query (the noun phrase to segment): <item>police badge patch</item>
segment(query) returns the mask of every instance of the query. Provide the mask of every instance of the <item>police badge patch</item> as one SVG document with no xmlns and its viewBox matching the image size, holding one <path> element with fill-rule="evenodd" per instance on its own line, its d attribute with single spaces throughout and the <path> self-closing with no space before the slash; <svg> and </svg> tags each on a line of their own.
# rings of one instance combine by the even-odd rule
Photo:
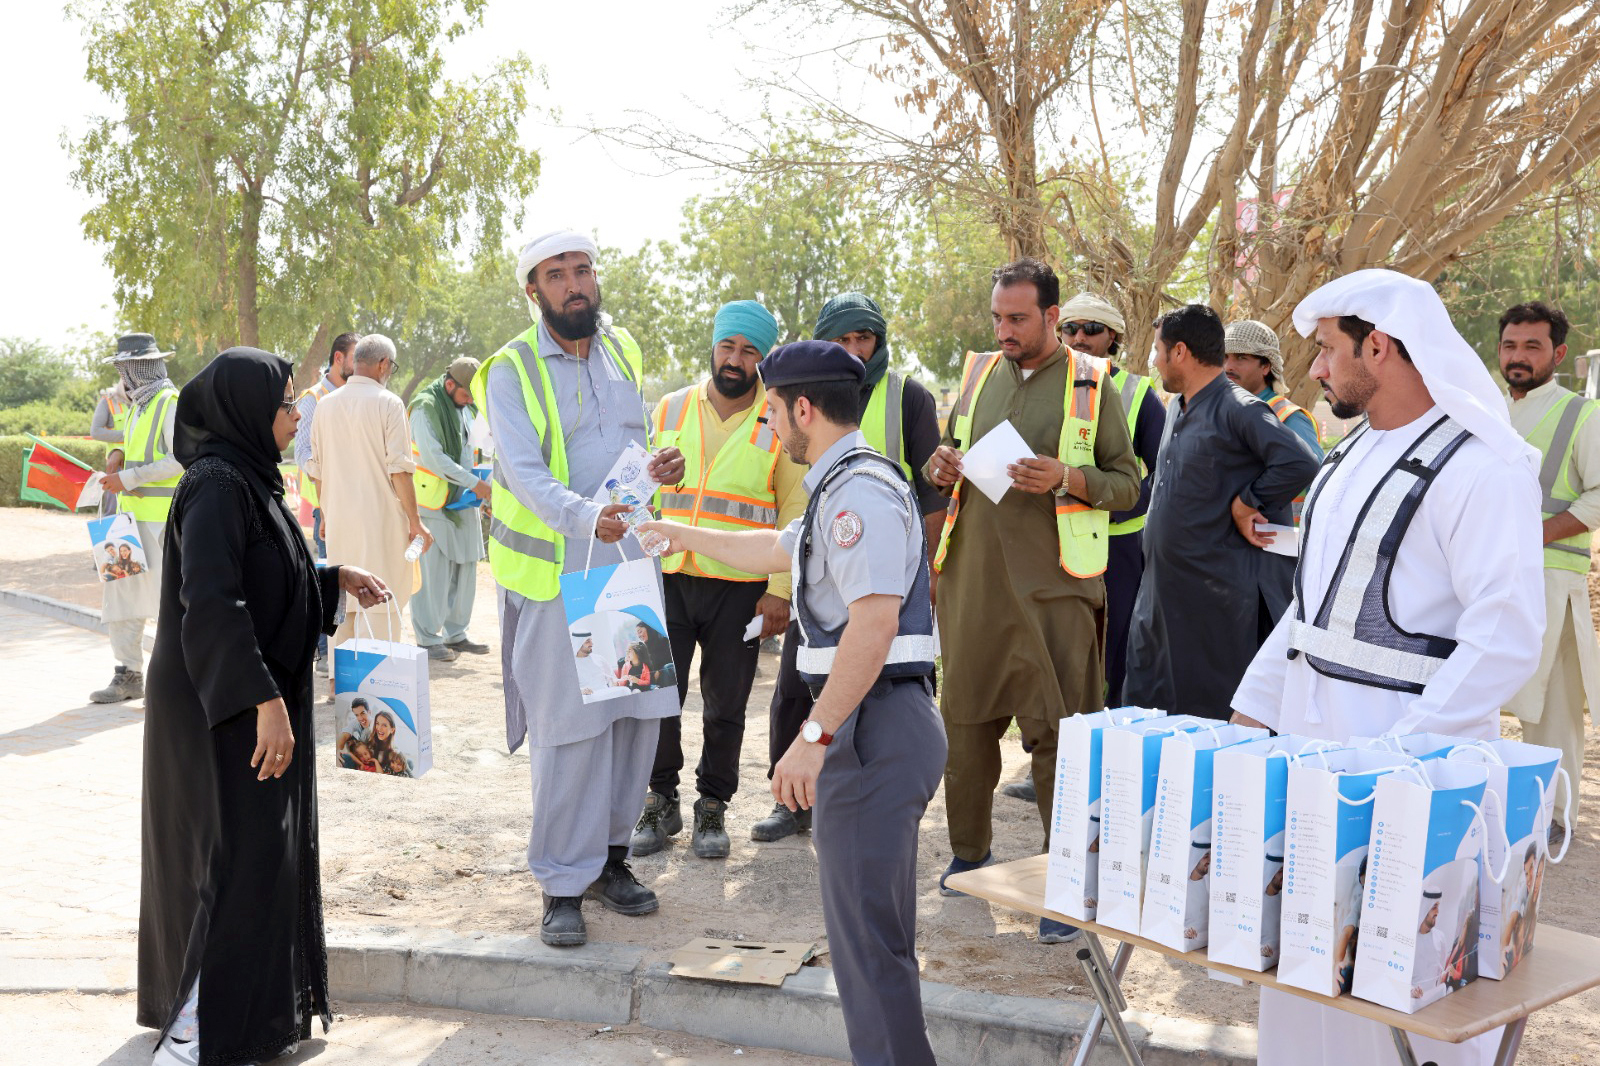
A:
<svg viewBox="0 0 1600 1066">
<path fill-rule="evenodd" d="M 859 542 L 864 530 L 864 525 L 860 517 L 854 512 L 847 510 L 839 513 L 832 522 L 831 530 L 836 545 L 842 548 L 848 548 Z"/>
</svg>

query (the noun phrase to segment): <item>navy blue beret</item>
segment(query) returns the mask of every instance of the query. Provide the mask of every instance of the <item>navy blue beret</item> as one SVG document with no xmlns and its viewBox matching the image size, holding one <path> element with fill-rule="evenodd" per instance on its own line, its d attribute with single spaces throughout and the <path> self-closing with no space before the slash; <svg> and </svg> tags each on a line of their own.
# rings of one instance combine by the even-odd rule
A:
<svg viewBox="0 0 1600 1066">
<path fill-rule="evenodd" d="M 757 368 L 764 386 L 769 387 L 831 381 L 850 381 L 859 384 L 865 379 L 865 366 L 842 346 L 832 341 L 802 340 L 783 345 L 775 349 L 760 362 Z"/>
</svg>

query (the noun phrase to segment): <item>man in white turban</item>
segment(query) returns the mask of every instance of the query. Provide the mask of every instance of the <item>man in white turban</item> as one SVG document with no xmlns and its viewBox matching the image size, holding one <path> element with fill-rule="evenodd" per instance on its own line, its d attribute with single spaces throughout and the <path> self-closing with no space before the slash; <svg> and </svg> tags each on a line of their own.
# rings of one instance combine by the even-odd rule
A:
<svg viewBox="0 0 1600 1066">
<path fill-rule="evenodd" d="M 1294 601 L 1256 657 L 1232 700 L 1236 721 L 1343 742 L 1352 737 L 1427 731 L 1488 739 L 1497 738 L 1499 708 L 1529 677 L 1537 664 L 1544 620 L 1535 454 L 1513 430 L 1488 371 L 1455 329 L 1432 286 L 1390 270 L 1357 270 L 1313 292 L 1293 312 L 1296 328 L 1319 344 L 1312 370 L 1338 418 L 1368 418 L 1334 449 L 1307 496 Z M 1259 1059 L 1263 1066 L 1333 1066 L 1394 1061 L 1393 1039 L 1384 1026 L 1282 993 L 1261 993 Z M 1499 1039 L 1498 1031 L 1456 1047 L 1413 1037 L 1417 1058 L 1444 1066 L 1487 1066 Z"/>
<path fill-rule="evenodd" d="M 620 915 L 641 916 L 657 910 L 657 895 L 639 882 L 626 860 L 632 830 L 657 746 L 660 719 L 680 713 L 673 689 L 628 690 L 597 703 L 584 700 L 600 679 L 591 656 L 573 647 L 560 591 L 560 577 L 588 568 L 647 558 L 621 516 L 629 505 L 603 505 L 594 498 L 618 457 L 633 445 L 648 447 L 647 414 L 641 392 L 642 356 L 638 342 L 603 313 L 594 242 L 585 234 L 565 229 L 534 238 L 517 258 L 516 281 L 529 300 L 534 324 L 484 362 L 472 380 L 473 399 L 486 416 L 496 446 L 488 553 L 499 594 L 508 748 L 513 751 L 528 741 L 533 813 L 528 864 L 543 891 L 542 941 L 553 946 L 581 946 L 588 936 L 580 905 L 585 897 Z M 660 484 L 675 485 L 682 477 L 684 458 L 676 448 L 663 448 L 650 459 L 649 474 Z M 659 594 L 660 568 L 650 563 Z"/>
</svg>

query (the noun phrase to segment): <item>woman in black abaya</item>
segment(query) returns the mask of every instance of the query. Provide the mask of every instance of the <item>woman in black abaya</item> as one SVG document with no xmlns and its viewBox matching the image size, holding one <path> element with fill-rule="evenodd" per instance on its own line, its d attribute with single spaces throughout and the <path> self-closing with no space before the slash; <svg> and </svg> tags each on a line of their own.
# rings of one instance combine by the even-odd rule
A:
<svg viewBox="0 0 1600 1066">
<path fill-rule="evenodd" d="M 223 351 L 180 392 L 173 452 L 185 467 L 168 521 L 157 635 L 147 676 L 137 1022 L 160 1031 L 156 1063 L 215 1066 L 262 1062 L 290 1050 L 309 1033 L 312 1014 L 331 1022 L 320 897 L 313 761 L 313 653 L 319 631 L 332 633 L 345 591 L 368 607 L 388 597 L 381 580 L 354 567 L 315 568 L 302 534 L 285 506 L 277 464 L 297 425 L 290 362 L 252 347 Z"/>
</svg>

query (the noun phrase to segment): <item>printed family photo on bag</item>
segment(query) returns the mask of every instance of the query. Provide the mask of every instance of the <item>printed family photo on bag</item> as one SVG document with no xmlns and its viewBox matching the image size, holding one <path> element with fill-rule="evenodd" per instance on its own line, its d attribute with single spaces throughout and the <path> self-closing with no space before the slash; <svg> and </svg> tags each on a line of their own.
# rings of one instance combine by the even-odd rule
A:
<svg viewBox="0 0 1600 1066">
<path fill-rule="evenodd" d="M 117 514 L 88 522 L 89 535 L 94 546 L 92 554 L 97 573 L 102 581 L 109 582 L 146 573 L 148 563 L 135 521 L 130 514 Z"/>
<path fill-rule="evenodd" d="M 661 587 L 654 560 L 646 559 L 603 565 L 561 576 L 562 597 L 575 666 L 575 680 L 584 704 L 622 698 L 638 693 L 677 686 L 677 674 L 665 628 Z"/>
<path fill-rule="evenodd" d="M 404 703 L 356 693 L 341 693 L 336 696 L 336 760 L 339 768 L 407 778 L 414 777 L 418 759 L 418 737 L 414 720 Z"/>
</svg>

